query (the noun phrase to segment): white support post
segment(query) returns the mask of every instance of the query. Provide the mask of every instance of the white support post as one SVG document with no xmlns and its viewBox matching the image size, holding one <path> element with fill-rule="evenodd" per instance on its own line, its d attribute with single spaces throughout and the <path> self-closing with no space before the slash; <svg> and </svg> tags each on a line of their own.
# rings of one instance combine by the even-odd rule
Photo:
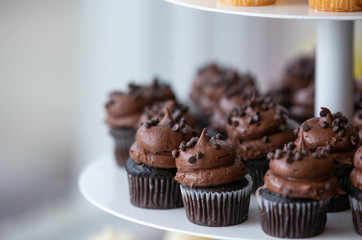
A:
<svg viewBox="0 0 362 240">
<path fill-rule="evenodd" d="M 330 109 L 332 113 L 340 111 L 350 119 L 352 118 L 353 110 L 353 25 L 354 21 L 318 21 L 317 38 L 316 55 L 315 110 L 315 116 L 319 116 L 320 107 L 326 107 Z"/>
</svg>

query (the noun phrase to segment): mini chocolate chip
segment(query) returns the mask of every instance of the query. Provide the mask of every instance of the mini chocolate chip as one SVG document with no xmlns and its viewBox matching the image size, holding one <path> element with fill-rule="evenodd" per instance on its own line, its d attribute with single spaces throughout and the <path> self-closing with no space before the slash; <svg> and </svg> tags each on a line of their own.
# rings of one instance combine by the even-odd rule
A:
<svg viewBox="0 0 362 240">
<path fill-rule="evenodd" d="M 320 156 L 320 157 L 325 158 L 326 158 L 328 154 L 327 155 L 327 151 L 323 149 L 322 151 L 321 149 Z"/>
<path fill-rule="evenodd" d="M 273 152 L 269 152 L 267 155 L 267 158 L 271 160 L 272 158 L 273 160 L 274 154 Z"/>
<path fill-rule="evenodd" d="M 309 131 L 310 130 L 310 126 L 307 124 L 303 124 L 302 127 L 303 131 Z"/>
<path fill-rule="evenodd" d="M 189 134 L 189 132 L 187 128 L 185 126 L 181 131 L 181 133 L 185 135 Z"/>
<path fill-rule="evenodd" d="M 331 184 L 330 183 L 326 183 L 325 186 L 325 187 L 327 191 L 331 191 L 332 189 Z"/>
<path fill-rule="evenodd" d="M 169 119 L 166 123 L 166 126 L 172 127 L 174 123 L 174 121 L 170 119 L 170 121 Z"/>
<path fill-rule="evenodd" d="M 295 154 L 295 156 L 294 156 L 297 161 L 301 160 L 302 156 L 301 153 L 297 152 Z"/>
<path fill-rule="evenodd" d="M 281 149 L 277 149 L 275 153 L 275 159 L 280 159 L 282 157 L 283 153 Z"/>
<path fill-rule="evenodd" d="M 344 137 L 345 136 L 345 132 L 346 131 L 342 130 L 338 132 L 338 136 L 340 137 Z"/>
<path fill-rule="evenodd" d="M 340 127 L 338 126 L 334 126 L 333 128 L 333 132 L 337 133 L 340 129 Z"/>
<path fill-rule="evenodd" d="M 190 141 L 192 142 L 196 142 L 195 143 L 199 140 L 199 137 L 192 137 Z"/>
<path fill-rule="evenodd" d="M 327 112 L 328 114 L 327 110 L 323 109 L 320 111 L 320 117 L 324 117 L 327 116 Z"/>
<path fill-rule="evenodd" d="M 312 153 L 312 157 L 317 158 L 319 157 L 319 154 L 317 152 L 313 152 L 315 153 Z"/>
<path fill-rule="evenodd" d="M 346 133 L 347 132 L 350 132 L 352 129 L 353 128 L 349 125 L 348 124 L 345 128 Z"/>
<path fill-rule="evenodd" d="M 177 158 L 179 154 L 179 151 L 175 149 L 173 150 L 172 151 L 172 156 L 173 158 Z"/>
<path fill-rule="evenodd" d="M 222 135 L 220 134 L 216 134 L 215 138 L 219 140 L 222 140 Z"/>
<path fill-rule="evenodd" d="M 302 151 L 301 149 L 301 154 L 304 156 L 308 155 L 307 154 L 307 152 L 304 148 Z"/>
<path fill-rule="evenodd" d="M 234 121 L 233 123 L 234 127 L 236 127 L 240 124 L 239 123 L 238 121 Z"/>
<path fill-rule="evenodd" d="M 180 149 L 181 147 L 182 146 L 186 146 L 186 142 L 184 141 L 182 141 L 179 146 Z"/>
<path fill-rule="evenodd" d="M 289 156 L 286 158 L 286 162 L 290 164 L 293 163 L 293 160 L 291 156 Z"/>
<path fill-rule="evenodd" d="M 318 147 L 313 146 L 308 149 L 312 152 L 315 152 L 317 148 Z"/>
<path fill-rule="evenodd" d="M 149 129 L 151 126 L 152 125 L 148 122 L 144 122 L 144 124 L 143 124 L 145 128 Z"/>
<path fill-rule="evenodd" d="M 347 117 L 343 116 L 340 118 L 340 122 L 343 123 L 347 123 L 348 121 Z"/>
<path fill-rule="evenodd" d="M 293 131 L 294 135 L 296 135 L 297 136 L 299 131 L 299 127 L 295 128 Z"/>
<path fill-rule="evenodd" d="M 143 122 L 142 122 L 138 124 L 138 127 L 141 127 L 143 124 Z"/>
<path fill-rule="evenodd" d="M 179 125 L 181 129 L 185 127 L 185 123 L 184 122 L 180 122 L 180 125 Z"/>
<path fill-rule="evenodd" d="M 258 122 L 260 120 L 260 116 L 257 114 L 256 113 L 253 117 L 253 121 L 256 122 Z"/>
<path fill-rule="evenodd" d="M 188 158 L 188 162 L 191 163 L 195 163 L 196 162 L 196 158 L 193 156 L 192 156 Z"/>
<path fill-rule="evenodd" d="M 228 125 L 231 125 L 232 123 L 231 117 L 228 117 L 227 122 L 228 120 Z"/>
<path fill-rule="evenodd" d="M 201 152 L 197 152 L 196 154 L 196 158 L 199 159 L 200 159 L 205 155 Z"/>
<path fill-rule="evenodd" d="M 154 118 L 150 120 L 150 123 L 153 125 L 157 125 L 159 123 L 159 119 L 158 118 Z"/>
<path fill-rule="evenodd" d="M 190 141 L 186 143 L 186 147 L 191 148 L 195 145 L 195 143 L 191 141 Z"/>
<path fill-rule="evenodd" d="M 287 147 L 289 150 L 293 150 L 296 146 L 293 142 L 289 142 L 287 145 Z"/>
<path fill-rule="evenodd" d="M 184 151 L 187 149 L 186 145 L 181 145 L 180 148 L 183 152 Z"/>
<path fill-rule="evenodd" d="M 358 131 L 360 130 L 358 126 L 353 126 L 353 130 L 356 132 L 360 132 Z"/>
<path fill-rule="evenodd" d="M 322 128 L 328 128 L 329 126 L 328 122 L 324 121 L 321 123 Z"/>
<path fill-rule="evenodd" d="M 248 117 L 247 119 L 247 123 L 250 124 L 254 123 L 253 122 L 253 121 L 252 117 Z"/>
<path fill-rule="evenodd" d="M 177 120 L 178 119 L 181 117 L 181 111 L 179 110 L 175 110 L 174 115 L 173 113 L 173 118 Z"/>
<path fill-rule="evenodd" d="M 219 144 L 215 143 L 214 145 L 213 143 L 213 148 L 217 149 L 215 150 L 220 150 L 221 148 L 221 146 Z"/>
<path fill-rule="evenodd" d="M 173 125 L 172 130 L 176 132 L 179 131 L 180 128 L 178 124 L 174 124 L 176 125 Z"/>
<path fill-rule="evenodd" d="M 356 136 L 352 135 L 350 137 L 350 141 L 352 144 L 353 145 L 357 145 L 358 144 L 358 140 Z"/>
<path fill-rule="evenodd" d="M 327 145 L 326 147 L 326 151 L 330 153 L 333 152 L 333 147 L 331 145 Z"/>
<path fill-rule="evenodd" d="M 268 136 L 264 136 L 263 135 L 262 140 L 264 143 L 268 143 L 269 141 L 269 140 Z"/>
<path fill-rule="evenodd" d="M 337 113 L 336 111 L 335 115 L 334 113 L 335 117 L 339 118 L 343 116 L 343 114 L 342 113 L 338 111 Z"/>
</svg>

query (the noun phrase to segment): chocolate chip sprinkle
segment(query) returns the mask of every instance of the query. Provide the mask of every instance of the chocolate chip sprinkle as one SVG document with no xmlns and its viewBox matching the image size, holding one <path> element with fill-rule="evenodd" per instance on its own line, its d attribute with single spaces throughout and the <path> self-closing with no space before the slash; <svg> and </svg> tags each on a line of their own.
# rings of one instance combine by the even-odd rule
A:
<svg viewBox="0 0 362 240">
<path fill-rule="evenodd" d="M 333 128 L 333 132 L 337 133 L 340 129 L 340 127 L 338 126 L 334 126 Z"/>
<path fill-rule="evenodd" d="M 222 135 L 218 133 L 219 134 L 216 134 L 215 138 L 219 140 L 222 140 Z"/>
<path fill-rule="evenodd" d="M 329 126 L 328 122 L 324 121 L 321 123 L 322 128 L 328 128 Z"/>
<path fill-rule="evenodd" d="M 346 131 L 342 130 L 338 132 L 338 136 L 340 137 L 344 137 L 345 136 L 345 132 Z"/>
<path fill-rule="evenodd" d="M 317 148 L 316 146 L 313 146 L 308 149 L 312 152 L 315 152 Z"/>
<path fill-rule="evenodd" d="M 289 156 L 286 158 L 286 162 L 290 164 L 293 163 L 293 160 L 291 156 Z"/>
<path fill-rule="evenodd" d="M 302 127 L 303 131 L 309 131 L 310 130 L 310 126 L 307 124 L 303 124 Z"/>
<path fill-rule="evenodd" d="M 187 128 L 184 128 L 181 130 L 182 134 L 187 135 L 189 133 Z"/>
<path fill-rule="evenodd" d="M 287 145 L 287 147 L 289 150 L 293 150 L 296 146 L 293 142 L 289 142 Z"/>
<path fill-rule="evenodd" d="M 188 158 L 188 162 L 191 163 L 195 163 L 196 162 L 196 158 L 193 156 L 192 156 Z"/>
<path fill-rule="evenodd" d="M 179 154 L 179 151 L 175 149 L 173 150 L 172 151 L 172 156 L 173 158 L 177 158 Z"/>
<path fill-rule="evenodd" d="M 180 128 L 178 124 L 174 124 L 176 125 L 173 125 L 172 130 L 176 132 L 179 131 Z"/>
<path fill-rule="evenodd" d="M 148 122 L 144 122 L 144 124 L 143 124 L 146 129 L 149 129 L 151 126 L 152 125 Z"/>
<path fill-rule="evenodd" d="M 268 143 L 269 141 L 269 140 L 268 136 L 264 136 L 263 135 L 262 140 L 264 143 Z"/>
<path fill-rule="evenodd" d="M 327 110 L 323 109 L 320 111 L 320 117 L 324 117 L 327 116 L 328 113 Z"/>
<path fill-rule="evenodd" d="M 313 152 L 315 153 L 312 153 L 312 157 L 317 158 L 319 157 L 319 154 L 317 152 Z"/>
<path fill-rule="evenodd" d="M 196 158 L 199 159 L 200 159 L 205 155 L 201 152 L 197 152 L 196 154 Z"/>
<path fill-rule="evenodd" d="M 190 141 L 186 143 L 186 147 L 188 148 L 192 148 L 195 144 L 194 142 Z"/>
<path fill-rule="evenodd" d="M 218 144 L 216 143 L 212 145 L 214 149 L 219 150 L 221 149 L 221 146 Z"/>
<path fill-rule="evenodd" d="M 274 155 L 274 153 L 273 152 L 269 152 L 267 155 L 268 160 L 269 159 L 273 159 Z"/>
<path fill-rule="evenodd" d="M 352 144 L 353 145 L 357 145 L 358 144 L 358 140 L 356 136 L 352 135 L 350 137 L 350 141 Z"/>
<path fill-rule="evenodd" d="M 330 153 L 333 152 L 333 147 L 331 145 L 327 145 L 326 147 L 326 151 Z"/>
<path fill-rule="evenodd" d="M 280 159 L 282 157 L 283 153 L 281 149 L 277 149 L 275 152 L 275 159 Z"/>
<path fill-rule="evenodd" d="M 233 124 L 234 127 L 238 127 L 239 123 L 238 121 L 234 121 Z"/>
<path fill-rule="evenodd" d="M 296 135 L 297 136 L 300 128 L 298 127 L 293 130 L 294 135 Z"/>
<path fill-rule="evenodd" d="M 294 157 L 297 161 L 301 160 L 302 156 L 301 153 L 297 152 L 296 152 Z"/>
</svg>

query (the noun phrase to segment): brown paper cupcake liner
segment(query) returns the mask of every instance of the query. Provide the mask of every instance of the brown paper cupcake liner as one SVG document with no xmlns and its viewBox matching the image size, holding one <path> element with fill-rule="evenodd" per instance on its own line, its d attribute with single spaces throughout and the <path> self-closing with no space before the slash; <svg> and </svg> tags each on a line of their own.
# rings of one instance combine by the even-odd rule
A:
<svg viewBox="0 0 362 240">
<path fill-rule="evenodd" d="M 354 197 L 350 196 L 349 195 L 350 204 L 352 212 L 352 219 L 355 231 L 360 235 L 362 235 L 362 200 L 360 200 Z"/>
<path fill-rule="evenodd" d="M 134 137 L 136 132 L 136 130 L 132 128 L 111 128 L 110 133 L 113 137 L 115 141 L 115 146 L 114 150 L 117 163 L 119 166 L 124 167 L 126 162 L 129 157 L 129 150 L 134 141 Z"/>
<path fill-rule="evenodd" d="M 130 195 L 130 200 L 133 205 L 141 208 L 158 209 L 169 209 L 181 207 L 183 206 L 180 190 L 179 183 L 172 178 L 156 178 L 140 177 L 128 174 L 129 189 Z"/>
<path fill-rule="evenodd" d="M 260 188 L 259 188 L 256 193 L 257 202 L 258 206 L 262 230 L 267 234 L 274 237 L 285 238 L 305 238 L 315 236 L 321 234 L 324 230 L 327 218 L 326 204 L 326 200 L 314 200 L 302 202 L 301 201 L 291 202 L 275 202 L 267 199 L 259 194 Z"/>
<path fill-rule="evenodd" d="M 246 175 L 245 177 L 248 182 L 246 187 L 236 190 L 225 192 L 217 192 L 203 191 L 199 189 L 197 190 L 181 185 L 181 192 L 186 214 L 189 221 L 198 225 L 218 227 L 225 226 L 236 225 L 246 221 L 248 217 L 250 198 L 252 186 L 252 180 L 250 175 Z"/>
</svg>

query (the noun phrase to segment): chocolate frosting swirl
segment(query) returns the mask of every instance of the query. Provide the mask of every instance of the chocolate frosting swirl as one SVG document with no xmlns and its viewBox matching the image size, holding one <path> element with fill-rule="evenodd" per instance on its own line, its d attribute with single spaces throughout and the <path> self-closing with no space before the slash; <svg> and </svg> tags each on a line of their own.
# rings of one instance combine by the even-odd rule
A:
<svg viewBox="0 0 362 240">
<path fill-rule="evenodd" d="M 283 197 L 317 199 L 315 200 L 326 199 L 337 193 L 342 193 L 339 187 L 338 179 L 332 174 L 333 164 L 332 158 L 323 150 L 314 152 L 306 151 L 301 144 L 297 146 L 292 142 L 286 144 L 283 150 L 277 149 L 274 154 L 272 152 L 268 154 L 270 161 L 270 168 L 264 177 L 264 184 L 263 188 L 265 188 L 272 192 L 282 195 Z"/>
<path fill-rule="evenodd" d="M 225 141 L 221 140 L 219 135 L 215 138 L 209 139 L 205 132 L 205 128 L 199 138 L 192 138 L 190 142 L 180 145 L 180 151 L 175 151 L 177 171 L 175 178 L 180 184 L 192 187 L 199 187 L 218 186 L 239 181 L 245 176 L 247 172 L 245 167 L 241 161 L 236 158 L 235 150 Z"/>
<path fill-rule="evenodd" d="M 193 131 L 189 125 L 187 125 L 185 119 L 182 118 L 178 121 L 172 118 L 171 114 L 168 109 L 164 117 L 160 122 L 157 118 L 155 118 L 142 124 L 137 131 L 136 136 L 136 142 L 134 142 L 130 149 L 130 156 L 135 162 L 139 164 L 143 163 L 151 167 L 164 168 L 175 168 L 175 161 L 172 155 L 172 150 L 178 147 L 181 142 L 187 141 L 194 135 Z"/>
<path fill-rule="evenodd" d="M 160 84 L 157 79 L 154 79 L 153 84 L 146 86 L 142 86 L 133 84 L 129 84 L 129 92 L 114 92 L 110 94 L 110 98 L 106 104 L 107 117 L 105 121 L 109 126 L 119 128 L 125 127 L 130 128 L 136 128 L 140 117 L 142 113 L 145 106 L 150 105 L 157 101 L 161 101 L 169 99 L 175 99 L 175 97 L 171 90 L 169 86 L 164 84 Z"/>
<path fill-rule="evenodd" d="M 359 147 L 354 156 L 354 158 L 353 163 L 355 168 L 352 171 L 350 175 L 350 179 L 353 186 L 360 190 L 362 190 L 362 146 L 360 147 Z"/>
<path fill-rule="evenodd" d="M 140 123 L 151 120 L 151 119 L 156 118 L 160 120 L 165 116 L 166 110 L 167 109 L 169 109 L 170 113 L 171 113 L 173 118 L 178 121 L 182 118 L 186 119 L 187 124 L 194 128 L 197 127 L 198 123 L 196 117 L 189 113 L 188 108 L 188 107 L 182 104 L 177 102 L 174 100 L 166 100 L 168 101 L 158 102 L 155 103 L 151 106 L 146 106 L 143 113 L 140 118 L 139 123 Z"/>
<path fill-rule="evenodd" d="M 242 105 L 232 110 L 229 115 L 228 122 L 226 126 L 226 130 L 229 141 L 236 150 L 237 154 L 245 160 L 267 157 L 267 153 L 281 147 L 286 143 L 295 139 L 293 131 L 297 126 L 297 123 L 293 120 L 289 119 L 287 110 L 280 106 L 275 104 L 273 100 L 269 97 L 260 97 L 256 98 L 254 94 L 247 105 Z"/>
<path fill-rule="evenodd" d="M 349 122 L 348 119 L 339 112 L 333 114 L 326 108 L 321 107 L 320 117 L 312 118 L 304 122 L 298 130 L 298 139 L 296 140 L 296 144 L 302 144 L 307 148 L 312 150 L 320 150 L 324 149 L 331 153 L 331 155 L 335 162 L 335 170 L 337 175 L 345 169 L 352 167 L 352 159 L 359 143 L 358 129 Z"/>
<path fill-rule="evenodd" d="M 229 68 L 223 68 L 213 63 L 201 68 L 193 81 L 193 87 L 191 92 L 190 97 L 199 107 L 204 114 L 208 115 L 212 114 L 214 107 L 217 106 L 221 98 L 225 95 L 244 92 L 250 89 L 250 91 L 255 90 L 255 82 L 254 78 L 249 74 L 242 74 L 238 73 L 235 69 Z"/>
</svg>

